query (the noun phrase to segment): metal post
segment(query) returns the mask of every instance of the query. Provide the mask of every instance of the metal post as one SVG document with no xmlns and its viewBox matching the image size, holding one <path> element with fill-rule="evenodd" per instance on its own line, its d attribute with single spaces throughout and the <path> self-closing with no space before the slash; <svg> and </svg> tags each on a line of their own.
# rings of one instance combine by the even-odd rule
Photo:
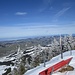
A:
<svg viewBox="0 0 75 75">
<path fill-rule="evenodd" d="M 45 60 L 46 56 L 45 55 L 45 50 L 43 54 L 44 58 L 44 67 L 46 67 L 46 63 Z"/>
<path fill-rule="evenodd" d="M 63 49 L 61 37 L 61 34 L 60 36 L 60 45 L 61 55 L 61 59 L 63 59 L 63 53 L 62 49 Z"/>
<path fill-rule="evenodd" d="M 54 67 L 52 67 L 52 71 L 51 71 L 50 75 L 52 75 L 54 70 Z"/>
</svg>

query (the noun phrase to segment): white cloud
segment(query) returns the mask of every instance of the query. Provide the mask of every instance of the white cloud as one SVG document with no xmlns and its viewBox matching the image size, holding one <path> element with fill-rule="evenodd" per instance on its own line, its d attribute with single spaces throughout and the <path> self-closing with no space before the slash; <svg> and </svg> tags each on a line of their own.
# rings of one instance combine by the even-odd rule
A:
<svg viewBox="0 0 75 75">
<path fill-rule="evenodd" d="M 26 15 L 28 13 L 24 12 L 16 12 L 16 15 Z"/>
<path fill-rule="evenodd" d="M 56 19 L 63 15 L 64 13 L 70 9 L 70 7 L 66 8 L 64 8 L 57 13 L 55 14 L 54 18 Z"/>
<path fill-rule="evenodd" d="M 42 7 L 40 7 L 39 12 L 43 12 L 47 9 L 51 10 L 52 8 L 53 10 L 52 3 L 55 1 L 53 0 L 43 0 Z"/>
<path fill-rule="evenodd" d="M 1 33 L 0 38 L 4 38 L 17 37 L 31 36 L 36 36 L 45 35 L 58 34 L 71 34 L 75 32 L 75 25 L 68 25 L 62 26 L 64 25 L 60 26 L 62 25 L 42 25 L 38 26 L 18 26 L 14 27 L 16 26 L 10 27 L 12 26 L 8 27 L 0 27 L 0 35 Z"/>
</svg>

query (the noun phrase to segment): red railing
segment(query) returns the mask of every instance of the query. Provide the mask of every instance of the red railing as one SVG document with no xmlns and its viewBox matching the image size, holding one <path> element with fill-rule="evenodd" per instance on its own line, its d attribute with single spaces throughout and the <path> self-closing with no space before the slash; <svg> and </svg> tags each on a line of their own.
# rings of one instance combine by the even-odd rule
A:
<svg viewBox="0 0 75 75">
<path fill-rule="evenodd" d="M 49 73 L 51 73 L 67 65 L 68 63 L 69 65 L 70 60 L 71 62 L 72 57 L 66 60 L 63 60 L 57 63 L 43 71 L 38 74 L 41 75 L 52 75 Z"/>
</svg>

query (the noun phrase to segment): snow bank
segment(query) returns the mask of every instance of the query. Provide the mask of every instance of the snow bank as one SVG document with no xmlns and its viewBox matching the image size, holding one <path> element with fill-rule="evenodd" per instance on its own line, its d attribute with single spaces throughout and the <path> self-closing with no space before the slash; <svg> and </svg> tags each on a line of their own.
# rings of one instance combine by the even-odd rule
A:
<svg viewBox="0 0 75 75">
<path fill-rule="evenodd" d="M 61 59 L 61 55 L 59 55 L 55 57 L 53 57 L 50 61 L 46 62 L 46 67 L 43 67 L 43 64 L 42 64 L 39 66 L 33 69 L 27 71 L 24 75 L 39 75 L 39 71 L 40 72 L 48 68 L 56 63 L 61 62 L 59 61 L 64 60 L 68 58 L 73 57 L 73 58 L 70 63 L 70 65 L 72 65 L 75 69 L 75 50 L 73 50 L 72 53 L 72 55 L 70 55 L 70 51 L 68 51 L 64 53 L 63 54 L 64 58 L 63 56 L 63 59 Z M 72 71 L 68 72 L 70 71 L 62 73 L 58 72 L 51 75 L 75 75 L 75 70 L 73 71 Z"/>
</svg>

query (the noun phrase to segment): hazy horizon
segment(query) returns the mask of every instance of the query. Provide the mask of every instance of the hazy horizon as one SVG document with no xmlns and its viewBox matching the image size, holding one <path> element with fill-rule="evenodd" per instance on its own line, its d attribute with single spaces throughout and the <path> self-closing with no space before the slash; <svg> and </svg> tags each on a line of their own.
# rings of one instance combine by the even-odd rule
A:
<svg viewBox="0 0 75 75">
<path fill-rule="evenodd" d="M 8 41 L 19 40 L 32 38 L 36 38 L 40 37 L 38 38 L 45 37 L 49 37 L 58 36 L 62 35 L 63 36 L 67 35 L 65 36 L 70 35 L 75 36 L 74 32 L 73 34 L 58 34 L 50 35 L 46 35 L 34 36 L 28 36 L 18 37 L 14 37 L 4 38 L 0 38 L 0 41 Z"/>
</svg>

